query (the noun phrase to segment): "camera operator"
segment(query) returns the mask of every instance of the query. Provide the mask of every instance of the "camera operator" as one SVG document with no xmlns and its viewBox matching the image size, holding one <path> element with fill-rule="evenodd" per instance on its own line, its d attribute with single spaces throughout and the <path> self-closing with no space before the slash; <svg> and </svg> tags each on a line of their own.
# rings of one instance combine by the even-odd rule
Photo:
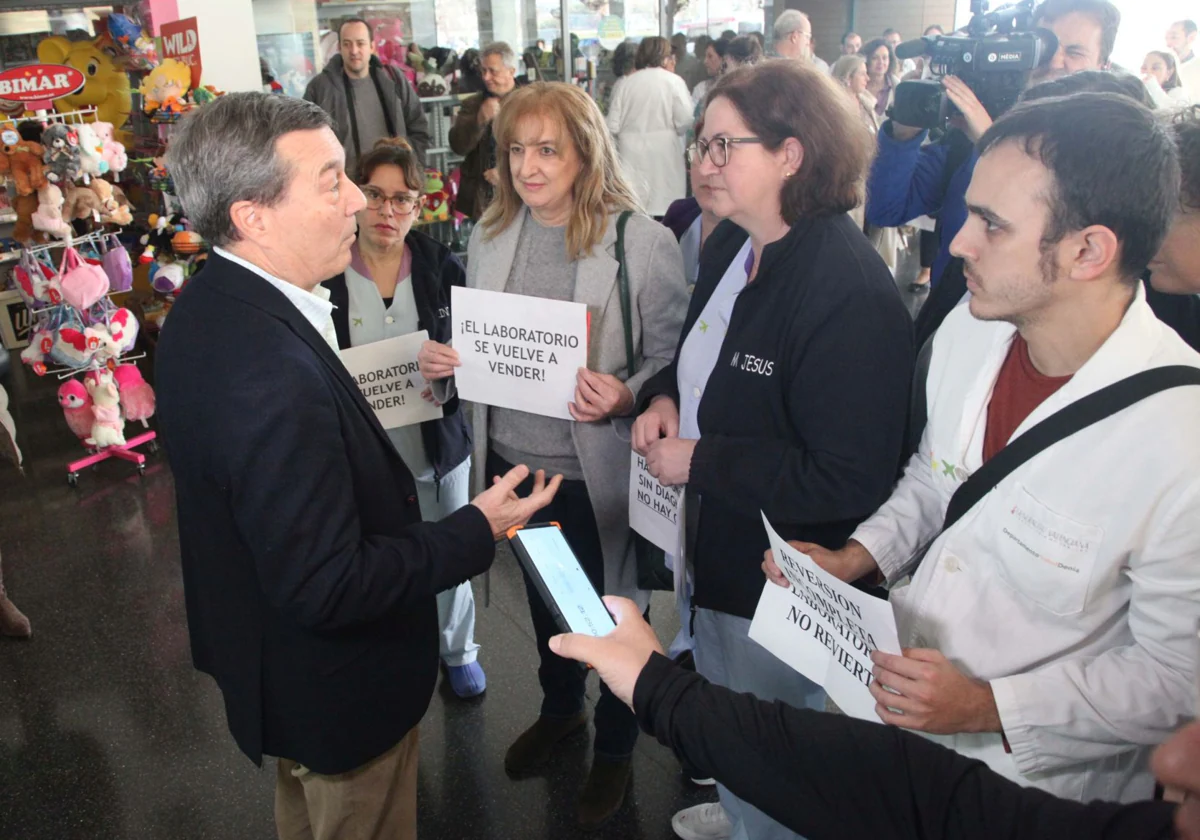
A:
<svg viewBox="0 0 1200 840">
<path fill-rule="evenodd" d="M 928 131 L 888 120 L 877 138 L 879 150 L 869 175 L 866 221 L 878 227 L 901 226 L 923 215 L 937 216 L 938 252 L 931 269 L 935 285 L 916 321 L 917 347 L 921 347 L 967 290 L 961 270 L 945 274 L 952 259 L 948 247 L 968 216 L 964 198 L 977 160 L 973 145 L 1001 114 L 989 114 L 973 91 L 959 79 L 949 76 L 942 81 L 948 98 L 962 114 L 940 142 L 926 145 Z M 1097 70 L 1107 68 L 1120 21 L 1120 11 L 1108 0 L 1049 0 L 1039 9 L 1037 23 L 1055 34 L 1060 46 L 1037 80 L 1087 69 Z"/>
</svg>

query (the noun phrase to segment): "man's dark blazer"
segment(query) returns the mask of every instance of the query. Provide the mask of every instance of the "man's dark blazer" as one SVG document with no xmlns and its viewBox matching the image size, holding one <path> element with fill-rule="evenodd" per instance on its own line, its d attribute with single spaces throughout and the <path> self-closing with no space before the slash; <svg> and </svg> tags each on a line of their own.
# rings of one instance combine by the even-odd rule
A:
<svg viewBox="0 0 1200 840">
<path fill-rule="evenodd" d="M 494 555 L 494 540 L 485 516 L 470 504 L 441 522 L 422 523 L 413 478 L 338 358 L 314 327 L 279 290 L 253 272 L 215 254 L 181 294 L 163 330 L 155 361 L 158 414 L 175 480 L 185 593 L 194 666 L 214 677 L 223 692 L 230 729 L 242 751 L 259 764 L 263 754 L 290 758 L 321 774 L 337 774 L 360 766 L 396 745 L 426 712 L 437 676 L 438 650 L 435 594 L 487 569 Z"/>
</svg>

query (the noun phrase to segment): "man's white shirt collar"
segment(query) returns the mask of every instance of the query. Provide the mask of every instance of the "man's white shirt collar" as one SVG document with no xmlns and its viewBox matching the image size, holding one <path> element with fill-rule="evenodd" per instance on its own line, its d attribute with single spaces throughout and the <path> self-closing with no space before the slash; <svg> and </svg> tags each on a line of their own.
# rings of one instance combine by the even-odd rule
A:
<svg viewBox="0 0 1200 840">
<path fill-rule="evenodd" d="M 310 292 L 271 274 L 260 267 L 218 246 L 213 248 L 214 252 L 226 259 L 260 276 L 283 294 L 312 325 L 338 355 L 339 350 L 332 318 L 332 312 L 335 307 L 330 301 L 330 291 L 320 284 Z"/>
</svg>

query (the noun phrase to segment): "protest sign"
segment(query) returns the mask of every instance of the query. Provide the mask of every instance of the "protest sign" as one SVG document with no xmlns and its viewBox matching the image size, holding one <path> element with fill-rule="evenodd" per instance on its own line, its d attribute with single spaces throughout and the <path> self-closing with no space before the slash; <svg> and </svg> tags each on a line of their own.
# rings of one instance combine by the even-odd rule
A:
<svg viewBox="0 0 1200 840">
<path fill-rule="evenodd" d="M 889 603 L 861 591 L 831 576 L 805 555 L 788 545 L 762 516 L 776 563 L 792 585 L 789 590 L 767 581 L 751 626 L 750 637 L 809 679 L 823 686 L 833 701 L 848 716 L 879 722 L 869 687 L 873 679 L 870 653 L 877 649 L 898 655 L 901 651 L 894 616 Z"/>
<path fill-rule="evenodd" d="M 441 418 L 444 414 L 443 408 L 426 401 L 421 394 L 429 385 L 419 373 L 417 355 L 429 335 L 425 330 L 340 351 L 342 361 L 384 428 L 389 429 Z"/>
<path fill-rule="evenodd" d="M 452 288 L 453 341 L 462 365 L 455 372 L 456 389 L 461 399 L 569 420 L 568 403 L 574 401 L 578 369 L 587 365 L 587 310 L 585 304 L 459 287 Z"/>
<path fill-rule="evenodd" d="M 682 553 L 684 518 L 683 514 L 684 496 L 683 487 L 665 487 L 648 472 L 645 459 L 636 452 L 631 451 L 631 461 L 629 499 L 629 516 L 631 528 L 668 554 L 678 558 Z"/>
</svg>

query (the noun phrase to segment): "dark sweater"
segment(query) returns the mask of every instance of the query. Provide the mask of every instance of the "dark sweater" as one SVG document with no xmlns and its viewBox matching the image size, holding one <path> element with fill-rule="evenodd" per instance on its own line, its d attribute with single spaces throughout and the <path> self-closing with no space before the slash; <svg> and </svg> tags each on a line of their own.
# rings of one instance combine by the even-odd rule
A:
<svg viewBox="0 0 1200 840">
<path fill-rule="evenodd" d="M 910 732 L 839 715 L 797 709 L 716 686 L 655 654 L 646 665 L 635 686 L 634 707 L 642 728 L 676 753 L 692 772 L 715 778 L 733 792 L 791 830 L 813 840 L 1170 840 L 1175 806 L 1165 802 L 1081 804 L 1017 785 L 981 764 Z"/>
<path fill-rule="evenodd" d="M 694 558 L 696 606 L 751 618 L 765 582 L 760 567 L 768 543 L 759 512 L 763 510 L 783 537 L 841 548 L 856 526 L 888 498 L 900 462 L 914 355 L 911 323 L 887 267 L 847 215 L 800 220 L 784 238 L 766 247 L 755 281 L 738 296 L 721 351 L 699 406 L 700 437 L 691 464 L 689 490 L 702 496 Z M 686 337 L 748 234 L 725 221 L 710 236 L 682 335 Z M 639 395 L 643 409 L 657 395 L 669 395 L 678 405 L 678 349 L 675 361 L 648 382 Z"/>
</svg>

